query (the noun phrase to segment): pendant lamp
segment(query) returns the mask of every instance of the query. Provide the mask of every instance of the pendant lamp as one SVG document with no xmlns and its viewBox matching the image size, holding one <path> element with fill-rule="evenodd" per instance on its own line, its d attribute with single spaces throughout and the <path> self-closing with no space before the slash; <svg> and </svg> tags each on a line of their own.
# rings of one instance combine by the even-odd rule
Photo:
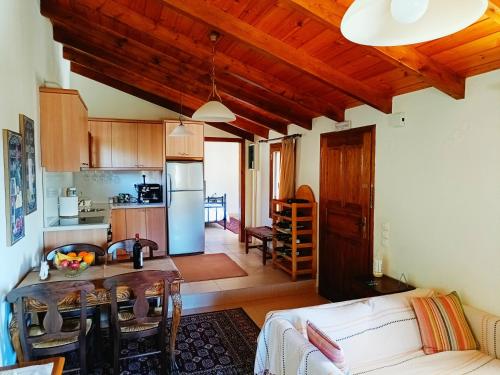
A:
<svg viewBox="0 0 500 375">
<path fill-rule="evenodd" d="M 215 80 L 215 46 L 219 36 L 218 32 L 212 32 L 210 35 L 210 39 L 212 43 L 212 58 L 211 77 L 212 89 L 207 102 L 200 107 L 193 113 L 192 118 L 194 120 L 208 122 L 231 122 L 236 120 L 236 116 L 223 104 L 220 96 L 217 90 Z"/>
<path fill-rule="evenodd" d="M 180 103 L 179 124 L 170 132 L 169 136 L 174 137 L 184 137 L 193 135 L 193 133 L 186 127 L 182 121 L 182 108 L 183 110 L 182 103 L 183 105 L 182 98 L 182 91 L 181 94 Z"/>
<path fill-rule="evenodd" d="M 372 46 L 397 46 L 424 42 L 440 38 L 462 30 L 478 20 L 486 11 L 488 4 L 488 0 L 355 0 L 348 9 L 341 22 L 341 33 L 349 40 L 355 43 Z"/>
</svg>

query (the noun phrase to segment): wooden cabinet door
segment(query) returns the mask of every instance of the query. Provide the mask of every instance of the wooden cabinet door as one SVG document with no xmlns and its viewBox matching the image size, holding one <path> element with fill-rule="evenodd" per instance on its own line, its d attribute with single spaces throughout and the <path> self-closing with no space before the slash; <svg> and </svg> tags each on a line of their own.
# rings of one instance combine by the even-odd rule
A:
<svg viewBox="0 0 500 375">
<path fill-rule="evenodd" d="M 112 151 L 111 122 L 107 121 L 100 121 L 90 120 L 89 124 L 91 143 L 91 167 L 95 168 L 112 167 Z"/>
<path fill-rule="evenodd" d="M 133 209 L 135 208 L 126 209 L 126 238 L 134 238 L 136 233 L 139 233 L 140 238 L 144 238 L 147 236 L 146 223 L 146 210 L 141 208 Z"/>
<path fill-rule="evenodd" d="M 113 242 L 119 241 L 123 240 L 127 238 L 126 209 L 113 209 L 111 213 L 112 239 Z"/>
<path fill-rule="evenodd" d="M 166 131 L 165 135 L 166 140 L 165 144 L 166 158 L 169 159 L 177 159 L 185 157 L 186 150 L 186 146 L 185 137 L 169 137 L 170 133 L 178 126 L 178 122 L 166 122 Z"/>
<path fill-rule="evenodd" d="M 53 89 L 47 88 L 40 88 L 40 95 L 41 146 L 42 164 L 47 171 L 62 172 L 71 172 L 80 170 L 80 148 L 79 144 L 82 133 L 79 128 L 75 133 L 75 124 L 78 124 L 80 120 L 78 114 L 75 114 L 75 100 L 79 99 L 78 92 L 74 90 Z"/>
<path fill-rule="evenodd" d="M 137 138 L 137 161 L 138 167 L 155 168 L 163 168 L 164 162 L 164 151 L 163 142 L 164 138 L 163 129 L 163 123 L 138 123 L 137 130 L 138 137 Z"/>
<path fill-rule="evenodd" d="M 80 148 L 80 167 L 85 168 L 90 167 L 90 156 L 89 137 L 89 133 L 88 114 L 87 109 L 80 97 L 78 96 L 75 101 L 76 111 L 78 118 L 78 124 L 80 132 L 80 142 L 79 140 Z"/>
<path fill-rule="evenodd" d="M 165 212 L 165 208 L 161 207 L 153 208 L 146 208 L 146 225 L 147 227 L 146 238 L 156 242 L 158 245 L 158 253 L 165 254 L 166 250 L 166 239 Z"/>
<path fill-rule="evenodd" d="M 324 134 L 321 137 L 320 196 L 320 213 L 319 294 L 335 302 L 353 298 L 351 288 L 354 281 L 361 277 L 367 277 L 372 274 L 373 244 L 373 196 L 374 162 L 375 152 L 374 147 L 375 127 L 364 127 L 341 132 Z"/>
<path fill-rule="evenodd" d="M 203 158 L 204 154 L 204 128 L 203 124 L 195 123 L 186 123 L 185 125 L 192 135 L 185 137 L 186 148 L 185 152 L 187 157 L 194 158 Z"/>
<path fill-rule="evenodd" d="M 138 135 L 137 130 L 137 122 L 112 122 L 111 139 L 112 137 L 112 166 L 118 168 L 135 168 L 138 166 L 137 157 L 137 139 Z"/>
</svg>

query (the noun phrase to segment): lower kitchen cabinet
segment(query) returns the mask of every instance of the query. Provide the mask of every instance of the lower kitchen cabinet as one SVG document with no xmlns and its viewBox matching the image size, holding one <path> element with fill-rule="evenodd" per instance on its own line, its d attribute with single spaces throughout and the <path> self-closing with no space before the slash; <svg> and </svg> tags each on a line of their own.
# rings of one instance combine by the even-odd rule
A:
<svg viewBox="0 0 500 375">
<path fill-rule="evenodd" d="M 72 230 L 50 231 L 44 232 L 43 236 L 44 240 L 44 250 L 50 250 L 57 247 L 73 243 L 87 243 L 96 245 L 106 249 L 107 245 L 107 229 L 80 229 L 76 230 Z"/>
<path fill-rule="evenodd" d="M 112 241 L 114 242 L 130 238 L 134 238 L 135 234 L 139 233 L 140 237 L 149 239 L 156 242 L 159 248 L 159 252 L 163 254 L 166 248 L 165 208 L 161 207 L 153 207 L 149 208 L 127 208 L 113 209 L 111 217 L 112 233 Z"/>
</svg>

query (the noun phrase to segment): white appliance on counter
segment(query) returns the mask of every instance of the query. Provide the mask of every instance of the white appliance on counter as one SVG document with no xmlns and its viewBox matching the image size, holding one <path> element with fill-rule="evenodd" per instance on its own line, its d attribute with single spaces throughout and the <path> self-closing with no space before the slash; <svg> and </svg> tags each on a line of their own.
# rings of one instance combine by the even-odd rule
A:
<svg viewBox="0 0 500 375">
<path fill-rule="evenodd" d="M 59 198 L 59 216 L 62 217 L 77 217 L 78 215 L 78 196 L 62 196 L 60 197 Z"/>
<path fill-rule="evenodd" d="M 166 162 L 166 197 L 167 217 L 168 251 L 168 255 L 179 255 L 197 253 L 203 253 L 205 248 L 204 204 L 204 193 L 203 162 Z"/>
</svg>

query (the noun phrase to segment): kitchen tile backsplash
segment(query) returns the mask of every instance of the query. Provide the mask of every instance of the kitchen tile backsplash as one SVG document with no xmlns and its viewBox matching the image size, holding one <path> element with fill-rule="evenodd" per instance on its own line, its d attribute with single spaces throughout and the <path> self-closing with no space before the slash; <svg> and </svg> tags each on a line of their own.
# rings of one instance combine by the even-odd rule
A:
<svg viewBox="0 0 500 375">
<path fill-rule="evenodd" d="M 128 193 L 137 198 L 137 193 L 134 188 L 134 184 L 142 183 L 142 174 L 146 174 L 146 182 L 163 184 L 162 179 L 162 172 L 158 171 L 147 171 L 143 172 L 139 171 L 82 171 L 73 173 L 74 179 L 74 183 L 77 189 L 78 195 L 83 199 L 90 199 L 97 203 L 107 203 L 109 197 L 115 196 L 121 193 Z"/>
<path fill-rule="evenodd" d="M 58 219 L 59 215 L 59 211 L 58 207 L 59 201 L 59 197 L 64 195 L 67 187 L 74 186 L 74 178 L 72 172 L 48 172 L 44 171 L 43 175 L 44 203 L 44 225 L 47 226 L 53 221 Z"/>
</svg>

